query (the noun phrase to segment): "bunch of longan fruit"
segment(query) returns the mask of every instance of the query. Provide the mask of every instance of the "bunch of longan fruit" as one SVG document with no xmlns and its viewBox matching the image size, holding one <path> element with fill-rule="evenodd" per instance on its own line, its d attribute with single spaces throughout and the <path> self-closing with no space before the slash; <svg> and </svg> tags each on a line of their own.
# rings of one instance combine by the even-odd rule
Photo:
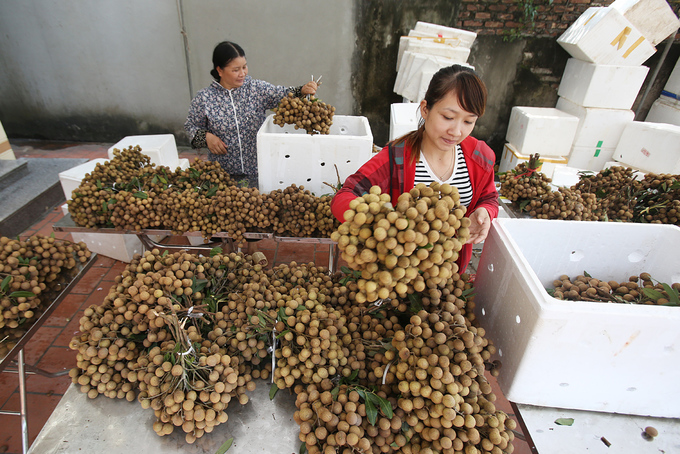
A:
<svg viewBox="0 0 680 454">
<path fill-rule="evenodd" d="M 11 239 L 7 237 L 0 237 L 0 324 L 1 342 L 0 354 L 5 353 L 11 349 L 25 332 L 25 328 L 41 314 L 45 306 L 52 302 L 62 289 L 63 284 L 68 283 L 77 273 L 79 265 L 86 262 L 92 256 L 84 243 L 75 243 L 42 235 L 35 235 L 26 239 Z"/>
<path fill-rule="evenodd" d="M 282 127 L 286 124 L 294 125 L 295 129 L 304 129 L 307 134 L 329 134 L 335 111 L 335 107 L 331 106 L 316 98 L 306 97 L 297 97 L 290 93 L 280 101 L 278 107 L 274 109 L 275 113 L 273 123 Z"/>
<path fill-rule="evenodd" d="M 500 174 L 499 178 L 501 183 L 500 194 L 513 202 L 519 203 L 523 200 L 539 199 L 551 192 L 550 185 L 551 180 L 538 170 L 542 164 L 538 153 L 531 155 L 529 161 L 519 163 L 515 168 L 507 172 Z"/>
</svg>

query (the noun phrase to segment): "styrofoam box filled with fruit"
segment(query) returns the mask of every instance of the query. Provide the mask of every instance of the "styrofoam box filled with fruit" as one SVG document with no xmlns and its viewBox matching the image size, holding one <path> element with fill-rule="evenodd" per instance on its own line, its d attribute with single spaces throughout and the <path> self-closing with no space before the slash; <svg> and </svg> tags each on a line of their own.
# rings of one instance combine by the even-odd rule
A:
<svg viewBox="0 0 680 454">
<path fill-rule="evenodd" d="M 302 186 L 318 196 L 332 192 L 332 188 L 323 183 L 338 184 L 338 174 L 341 183 L 350 175 L 354 173 L 367 161 L 371 158 L 373 151 L 373 137 L 367 117 L 334 115 L 330 133 L 310 135 L 301 129 L 296 130 L 293 125 L 280 126 L 273 123 L 273 115 L 269 115 L 257 134 L 257 144 L 259 181 L 259 190 L 264 193 L 279 189 L 284 189 L 292 184 Z"/>
<path fill-rule="evenodd" d="M 59 173 L 59 178 L 66 200 L 71 200 L 73 191 L 79 187 L 82 181 L 87 174 L 92 173 L 95 169 L 97 164 L 104 164 L 108 162 L 108 160 L 103 158 L 97 158 L 66 170 Z"/>
<path fill-rule="evenodd" d="M 539 220 L 535 219 L 496 219 L 485 242 L 475 281 L 477 318 L 498 350 L 502 366 L 498 382 L 506 398 L 513 402 L 539 406 L 664 417 L 680 417 L 680 394 L 668 391 L 676 388 L 680 369 L 680 307 L 559 300 L 552 297 L 546 291 L 562 274 L 574 278 L 587 272 L 590 276 L 602 280 L 626 281 L 630 276 L 647 272 L 656 280 L 667 283 L 680 282 L 680 229 L 673 225 Z"/>
</svg>

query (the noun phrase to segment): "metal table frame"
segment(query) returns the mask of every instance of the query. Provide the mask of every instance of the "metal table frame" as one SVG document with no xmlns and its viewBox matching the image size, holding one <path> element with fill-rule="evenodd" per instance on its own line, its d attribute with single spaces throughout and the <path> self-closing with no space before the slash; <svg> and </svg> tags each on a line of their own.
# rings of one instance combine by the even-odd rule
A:
<svg viewBox="0 0 680 454">
<path fill-rule="evenodd" d="M 132 234 L 137 236 L 145 247 L 149 250 L 156 248 L 169 251 L 186 250 L 192 253 L 205 254 L 215 247 L 229 247 L 234 249 L 234 240 L 225 232 L 218 232 L 212 235 L 211 242 L 200 245 L 183 245 L 163 244 L 153 240 L 150 236 L 174 236 L 170 230 L 160 229 L 144 229 L 140 230 L 107 228 L 89 228 L 77 226 L 69 213 L 53 225 L 53 230 L 57 232 L 67 232 L 109 234 Z M 292 237 L 277 236 L 272 233 L 254 232 L 246 232 L 242 235 L 247 239 L 252 240 L 272 239 L 277 242 L 286 243 L 329 244 L 329 262 L 328 267 L 331 273 L 335 273 L 337 269 L 339 256 L 339 249 L 337 243 L 328 238 Z M 179 236 L 194 237 L 203 237 L 202 232 L 196 231 L 192 232 L 186 232 Z"/>
<path fill-rule="evenodd" d="M 20 411 L 0 410 L 0 414 L 17 416 L 21 417 L 22 452 L 27 453 L 29 448 L 28 425 L 28 414 L 26 394 L 26 374 L 38 374 L 48 377 L 54 377 L 66 374 L 68 370 L 51 373 L 30 365 L 25 365 L 25 357 L 24 348 L 32 337 L 51 315 L 56 308 L 78 283 L 83 276 L 92 266 L 96 258 L 97 254 L 92 254 L 89 260 L 83 264 L 75 277 L 60 291 L 50 304 L 43 308 L 39 317 L 28 326 L 25 332 L 10 351 L 0 361 L 0 372 L 18 373 L 20 402 Z"/>
</svg>

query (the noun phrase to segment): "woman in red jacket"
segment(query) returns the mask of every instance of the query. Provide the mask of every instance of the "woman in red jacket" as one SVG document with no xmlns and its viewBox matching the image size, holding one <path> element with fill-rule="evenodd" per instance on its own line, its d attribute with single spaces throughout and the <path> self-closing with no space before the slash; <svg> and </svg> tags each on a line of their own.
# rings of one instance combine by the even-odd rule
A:
<svg viewBox="0 0 680 454">
<path fill-rule="evenodd" d="M 457 262 L 461 274 L 465 269 L 472 255 L 472 245 L 484 241 L 490 228 L 491 220 L 499 214 L 498 196 L 494 181 L 495 154 L 485 143 L 470 136 L 477 119 L 484 114 L 487 93 L 485 85 L 472 69 L 457 64 L 437 71 L 433 77 L 420 107 L 422 119 L 417 129 L 390 143 L 346 180 L 341 190 L 334 196 L 331 206 L 334 215 L 341 223 L 351 200 L 368 192 L 372 185 L 378 185 L 395 200 L 403 193 L 409 191 L 418 183 L 448 183 L 458 188 L 461 203 L 467 207 L 466 215 L 471 220 L 469 241 L 463 247 Z"/>
</svg>

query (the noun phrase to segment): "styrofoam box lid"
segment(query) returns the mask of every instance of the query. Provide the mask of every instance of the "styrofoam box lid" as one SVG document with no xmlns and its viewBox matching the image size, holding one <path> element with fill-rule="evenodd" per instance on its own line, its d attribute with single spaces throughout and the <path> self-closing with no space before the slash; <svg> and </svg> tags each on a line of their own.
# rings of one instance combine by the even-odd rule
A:
<svg viewBox="0 0 680 454">
<path fill-rule="evenodd" d="M 113 155 L 114 149 L 122 150 L 129 147 L 139 145 L 143 154 L 148 155 L 151 159 L 151 163 L 158 165 L 167 166 L 173 169 L 178 165 L 178 154 L 176 146 L 175 138 L 173 134 L 156 134 L 152 135 L 143 135 L 127 136 L 108 149 L 108 153 L 109 159 L 113 159 Z"/>
<path fill-rule="evenodd" d="M 432 34 L 434 36 L 448 38 L 456 38 L 460 39 L 460 45 L 464 47 L 471 47 L 477 35 L 475 32 L 430 23 L 421 21 L 418 21 L 412 31 Z"/>
<path fill-rule="evenodd" d="M 575 58 L 600 64 L 639 65 L 648 59 L 656 50 L 652 44 L 617 10 L 609 7 L 590 7 L 557 39 L 558 43 Z"/>
<path fill-rule="evenodd" d="M 423 37 L 419 36 L 401 36 L 399 42 L 397 61 L 397 69 L 400 67 L 404 51 L 422 48 L 434 48 L 433 46 L 437 46 L 436 48 L 451 49 L 455 49 L 459 52 L 457 60 L 467 61 L 471 48 L 460 45 L 460 40 L 456 38 Z"/>
<path fill-rule="evenodd" d="M 643 122 L 635 121 L 626 126 L 614 155 L 614 159 L 618 161 L 647 172 L 660 173 L 680 174 L 680 126 L 663 123 Z"/>
<path fill-rule="evenodd" d="M 666 0 L 616 0 L 608 6 L 619 11 L 654 45 L 656 45 L 670 35 L 680 28 L 680 22 Z"/>
<path fill-rule="evenodd" d="M 503 366 L 498 382 L 509 401 L 542 406 L 667 417 L 680 417 L 680 394 L 659 393 L 658 389 L 673 389 L 680 371 L 680 311 L 675 307 L 556 300 L 544 289 L 553 287 L 552 282 L 563 274 L 573 278 L 586 272 L 597 279 L 622 281 L 646 271 L 656 280 L 667 283 L 680 282 L 680 229 L 671 225 L 631 223 L 561 221 L 529 219 L 495 219 L 486 240 L 476 277 L 476 312 L 479 321 L 498 350 Z"/>
</svg>

